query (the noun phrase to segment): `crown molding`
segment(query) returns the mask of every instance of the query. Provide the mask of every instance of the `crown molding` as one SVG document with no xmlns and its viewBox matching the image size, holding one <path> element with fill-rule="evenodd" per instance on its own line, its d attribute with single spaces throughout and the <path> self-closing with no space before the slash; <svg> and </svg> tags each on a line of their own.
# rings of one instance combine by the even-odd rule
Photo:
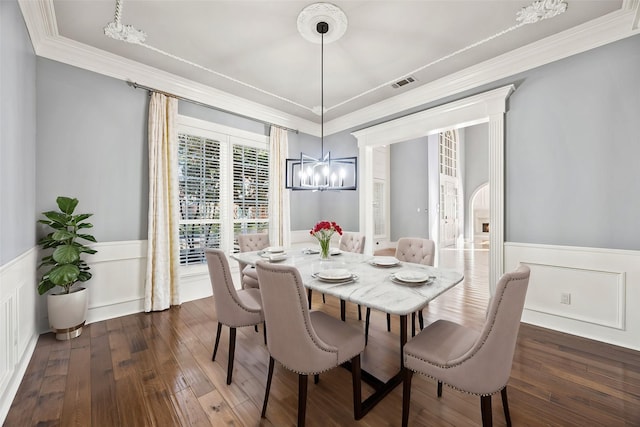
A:
<svg viewBox="0 0 640 427">
<path fill-rule="evenodd" d="M 639 33 L 640 0 L 624 0 L 619 10 L 552 36 L 543 39 L 424 85 L 415 89 L 369 106 L 325 123 L 324 128 L 325 136 L 360 126 L 373 121 L 490 83 L 548 63 L 610 43 Z M 132 81 L 224 110 L 282 126 L 297 129 L 301 132 L 320 137 L 320 124 L 235 96 L 223 91 L 118 56 L 77 42 L 59 35 L 52 0 L 18 0 L 35 50 L 37 55 L 125 81 Z"/>
<path fill-rule="evenodd" d="M 302 118 L 232 95 L 228 93 L 119 56 L 78 42 L 58 34 L 52 0 L 38 1 L 18 0 L 32 41 L 36 55 L 125 81 L 131 81 L 169 93 L 209 105 L 213 107 L 289 128 L 296 129 L 304 133 L 320 136 L 320 125 Z"/>
<path fill-rule="evenodd" d="M 369 106 L 325 123 L 325 134 L 331 134 L 356 127 L 372 121 L 454 95 L 528 70 L 555 61 L 640 33 L 637 26 L 638 13 L 640 0 L 625 1 L 624 8 L 570 29 L 514 50 L 461 71 L 428 83 L 415 89 Z"/>
</svg>

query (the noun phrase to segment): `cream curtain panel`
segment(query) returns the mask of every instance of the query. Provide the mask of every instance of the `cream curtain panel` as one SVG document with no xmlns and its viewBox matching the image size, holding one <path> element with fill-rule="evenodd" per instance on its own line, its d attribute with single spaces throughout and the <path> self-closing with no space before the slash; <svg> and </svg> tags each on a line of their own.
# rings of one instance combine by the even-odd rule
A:
<svg viewBox="0 0 640 427">
<path fill-rule="evenodd" d="M 270 179 L 269 196 L 269 227 L 270 243 L 274 245 L 288 247 L 290 244 L 290 210 L 289 191 L 285 189 L 285 178 L 286 159 L 288 155 L 288 135 L 287 131 L 279 127 L 271 126 L 270 133 L 269 160 L 269 175 Z"/>
<path fill-rule="evenodd" d="M 176 124 L 178 100 L 158 93 L 152 93 L 149 105 L 148 134 L 149 168 L 149 199 L 147 264 L 145 288 L 145 312 L 165 310 L 171 306 L 180 304 L 179 288 L 179 218 L 177 164 L 177 154 L 178 140 Z"/>
</svg>

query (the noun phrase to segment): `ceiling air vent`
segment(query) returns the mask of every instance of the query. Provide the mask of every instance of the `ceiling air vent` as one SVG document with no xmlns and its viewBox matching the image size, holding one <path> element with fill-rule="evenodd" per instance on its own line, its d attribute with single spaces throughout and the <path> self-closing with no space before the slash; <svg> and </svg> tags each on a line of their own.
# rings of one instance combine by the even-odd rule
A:
<svg viewBox="0 0 640 427">
<path fill-rule="evenodd" d="M 392 87 L 397 89 L 408 84 L 415 82 L 415 78 L 411 76 L 409 76 L 392 84 Z"/>
</svg>

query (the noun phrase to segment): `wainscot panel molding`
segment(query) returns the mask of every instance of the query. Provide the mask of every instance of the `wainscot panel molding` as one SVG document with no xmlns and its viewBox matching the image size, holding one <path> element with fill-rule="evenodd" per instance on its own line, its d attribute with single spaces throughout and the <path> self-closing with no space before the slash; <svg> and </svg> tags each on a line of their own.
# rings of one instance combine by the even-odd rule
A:
<svg viewBox="0 0 640 427">
<path fill-rule="evenodd" d="M 521 263 L 531 267 L 531 278 L 522 320 L 528 323 L 640 351 L 640 311 L 634 309 L 640 298 L 640 251 L 528 244 L 505 242 L 505 266 L 507 271 L 514 269 Z"/>
<path fill-rule="evenodd" d="M 91 257 L 90 264 L 92 269 L 93 277 L 87 285 L 90 294 L 89 299 L 89 309 L 87 323 L 91 323 L 144 311 L 144 302 L 146 270 L 147 240 L 129 241 L 99 243 L 92 246 L 99 252 Z M 180 267 L 181 303 L 210 296 L 212 292 L 206 264 L 197 266 Z M 238 265 L 236 261 L 229 259 L 230 268 L 234 282 L 239 281 Z"/>
<path fill-rule="evenodd" d="M 46 309 L 46 304 L 42 304 L 42 299 L 37 293 L 37 287 L 36 268 L 38 260 L 38 249 L 33 248 L 6 264 L 0 267 L 0 425 L 4 422 L 11 405 L 35 348 L 39 333 L 36 322 L 38 312 Z"/>
</svg>

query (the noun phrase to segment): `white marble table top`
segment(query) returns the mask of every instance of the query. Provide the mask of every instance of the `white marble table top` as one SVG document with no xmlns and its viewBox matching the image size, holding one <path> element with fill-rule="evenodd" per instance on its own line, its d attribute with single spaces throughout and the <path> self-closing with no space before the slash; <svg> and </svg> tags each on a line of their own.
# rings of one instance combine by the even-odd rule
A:
<svg viewBox="0 0 640 427">
<path fill-rule="evenodd" d="M 301 249 L 286 250 L 287 257 L 278 263 L 294 266 L 298 269 L 305 286 L 310 289 L 377 310 L 396 315 L 407 315 L 413 313 L 427 305 L 430 301 L 462 281 L 463 274 L 454 270 L 445 269 L 411 263 L 401 262 L 399 266 L 391 267 L 378 267 L 371 264 L 372 256 L 346 252 L 335 255 L 328 261 L 321 261 L 318 254 L 307 254 Z M 391 274 L 402 270 L 423 270 L 435 279 L 430 283 L 417 286 L 398 284 L 391 280 Z M 311 275 L 326 268 L 345 268 L 358 277 L 354 282 L 343 284 L 326 283 L 315 278 Z M 231 258 L 254 266 L 257 261 L 266 259 L 261 251 L 231 254 Z"/>
</svg>

